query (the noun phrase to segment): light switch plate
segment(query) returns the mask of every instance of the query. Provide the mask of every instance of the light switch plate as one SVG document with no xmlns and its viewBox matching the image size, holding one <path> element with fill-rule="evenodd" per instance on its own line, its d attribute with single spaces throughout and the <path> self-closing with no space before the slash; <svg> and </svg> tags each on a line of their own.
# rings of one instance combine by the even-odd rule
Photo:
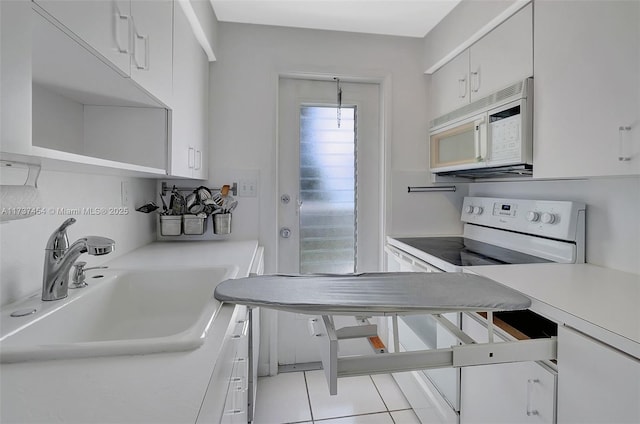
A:
<svg viewBox="0 0 640 424">
<path fill-rule="evenodd" d="M 257 197 L 257 180 L 251 179 L 244 179 L 239 181 L 238 186 L 238 197 Z"/>
</svg>

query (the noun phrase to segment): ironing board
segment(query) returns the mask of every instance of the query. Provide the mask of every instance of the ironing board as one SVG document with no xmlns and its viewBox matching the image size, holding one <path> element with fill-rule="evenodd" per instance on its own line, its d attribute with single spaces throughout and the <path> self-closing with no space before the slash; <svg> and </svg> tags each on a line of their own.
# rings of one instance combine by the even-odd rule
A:
<svg viewBox="0 0 640 424">
<path fill-rule="evenodd" d="M 311 275 L 266 275 L 224 281 L 215 288 L 215 298 L 223 302 L 246 305 L 251 308 L 260 307 L 310 315 L 309 326 L 310 333 L 317 342 L 331 394 L 337 394 L 337 377 L 438 368 L 467 366 L 509 362 L 556 359 L 556 343 L 555 338 L 493 343 L 492 312 L 528 309 L 532 302 L 529 298 L 488 278 L 468 273 L 424 273 L 400 272 L 395 273 L 368 273 L 344 275 L 325 274 Z M 407 314 L 431 314 L 463 344 L 451 348 L 409 352 L 400 352 L 397 334 L 397 316 Z M 393 320 L 394 352 L 390 353 L 384 350 L 377 354 L 338 357 L 338 339 L 377 336 L 376 325 L 368 325 L 335 329 L 332 315 L 375 316 L 391 316 Z M 489 343 L 479 344 L 440 315 L 448 312 L 486 312 L 488 317 Z"/>
</svg>

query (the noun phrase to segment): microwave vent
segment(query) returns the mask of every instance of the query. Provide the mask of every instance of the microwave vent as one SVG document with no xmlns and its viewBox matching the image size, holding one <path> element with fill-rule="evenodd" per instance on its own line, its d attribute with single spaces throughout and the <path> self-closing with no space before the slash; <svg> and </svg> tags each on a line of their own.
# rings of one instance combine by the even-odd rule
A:
<svg viewBox="0 0 640 424">
<path fill-rule="evenodd" d="M 522 98 L 526 98 L 531 91 L 532 78 L 528 78 L 483 98 L 477 100 L 469 104 L 437 118 L 431 121 L 430 128 L 432 129 L 440 126 L 487 110 L 501 105 L 510 101 Z"/>
</svg>

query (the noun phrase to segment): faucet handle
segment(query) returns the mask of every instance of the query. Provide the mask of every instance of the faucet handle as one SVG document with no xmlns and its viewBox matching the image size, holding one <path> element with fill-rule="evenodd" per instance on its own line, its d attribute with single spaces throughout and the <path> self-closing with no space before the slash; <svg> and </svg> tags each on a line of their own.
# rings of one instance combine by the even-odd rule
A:
<svg viewBox="0 0 640 424">
<path fill-rule="evenodd" d="M 68 227 L 76 222 L 76 218 L 68 218 L 52 233 L 48 241 L 45 249 L 50 250 L 65 250 L 69 248 L 69 243 L 66 231 L 67 227 Z"/>
<path fill-rule="evenodd" d="M 73 289 L 85 287 L 88 285 L 85 280 L 85 272 L 89 270 L 98 269 L 102 269 L 109 268 L 106 266 L 99 266 L 87 268 L 84 268 L 87 263 L 83 261 L 78 261 L 73 265 L 74 269 L 72 279 L 72 286 L 69 287 Z"/>
</svg>

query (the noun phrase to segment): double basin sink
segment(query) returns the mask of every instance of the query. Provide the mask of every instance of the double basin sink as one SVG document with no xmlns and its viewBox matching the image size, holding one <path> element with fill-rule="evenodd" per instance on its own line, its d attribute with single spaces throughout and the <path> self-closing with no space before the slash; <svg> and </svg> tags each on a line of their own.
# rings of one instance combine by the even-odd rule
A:
<svg viewBox="0 0 640 424">
<path fill-rule="evenodd" d="M 19 302 L 3 307 L 0 313 L 0 362 L 5 363 L 40 360 L 81 358 L 86 357 L 156 353 L 193 350 L 204 344 L 207 333 L 221 305 L 213 296 L 215 288 L 222 281 L 236 277 L 239 268 L 234 265 L 209 268 L 176 270 L 126 270 L 106 269 L 87 272 L 88 287 L 69 290 L 69 296 L 63 300 L 43 302 L 38 294 Z"/>
</svg>

